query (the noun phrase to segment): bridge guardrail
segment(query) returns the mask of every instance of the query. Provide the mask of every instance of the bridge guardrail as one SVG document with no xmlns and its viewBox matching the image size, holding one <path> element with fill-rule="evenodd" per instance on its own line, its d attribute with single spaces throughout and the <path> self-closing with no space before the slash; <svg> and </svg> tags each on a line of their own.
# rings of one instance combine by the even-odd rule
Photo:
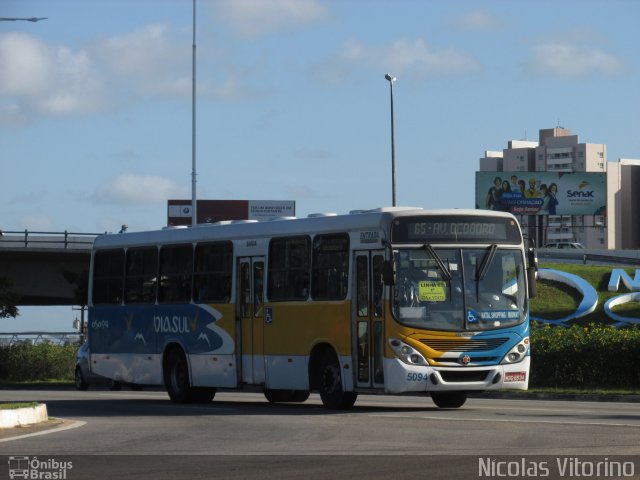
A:
<svg viewBox="0 0 640 480">
<path fill-rule="evenodd" d="M 60 248 L 62 245 L 64 249 L 71 248 L 85 248 L 90 249 L 96 237 L 107 233 L 93 233 L 71 232 L 65 230 L 64 232 L 54 232 L 32 231 L 27 230 L 21 231 L 6 231 L 0 230 L 0 246 L 5 247 L 18 247 L 22 248 L 37 247 Z"/>
<path fill-rule="evenodd" d="M 616 264 L 636 265 L 640 265 L 640 250 L 618 250 L 596 249 L 568 249 L 538 248 L 538 257 L 542 258 L 561 259 L 568 259 L 580 261 L 586 264 L 588 261 L 597 262 L 608 262 Z"/>
<path fill-rule="evenodd" d="M 58 345 L 73 344 L 79 345 L 82 340 L 82 334 L 78 332 L 0 332 L 0 347 L 9 347 L 22 344 L 36 345 L 47 342 Z"/>
</svg>

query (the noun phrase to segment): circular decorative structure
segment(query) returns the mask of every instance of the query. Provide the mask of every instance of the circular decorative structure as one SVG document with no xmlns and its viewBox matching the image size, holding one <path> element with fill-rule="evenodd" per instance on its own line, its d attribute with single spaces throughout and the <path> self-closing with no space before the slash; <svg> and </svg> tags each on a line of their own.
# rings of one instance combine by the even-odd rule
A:
<svg viewBox="0 0 640 480">
<path fill-rule="evenodd" d="M 573 274 L 552 269 L 540 269 L 538 273 L 538 279 L 549 280 L 563 283 L 579 291 L 583 297 L 575 312 L 567 317 L 552 320 L 535 317 L 531 317 L 531 319 L 542 323 L 546 323 L 558 325 L 567 326 L 565 322 L 581 317 L 593 312 L 597 308 L 598 298 L 597 291 L 585 280 Z"/>
<path fill-rule="evenodd" d="M 630 293 L 624 294 L 611 298 L 605 303 L 604 308 L 605 314 L 610 318 L 618 322 L 616 326 L 620 326 L 630 324 L 640 324 L 640 318 L 628 317 L 623 316 L 613 313 L 611 309 L 616 306 L 633 301 L 640 301 L 640 292 L 632 292 Z"/>
</svg>

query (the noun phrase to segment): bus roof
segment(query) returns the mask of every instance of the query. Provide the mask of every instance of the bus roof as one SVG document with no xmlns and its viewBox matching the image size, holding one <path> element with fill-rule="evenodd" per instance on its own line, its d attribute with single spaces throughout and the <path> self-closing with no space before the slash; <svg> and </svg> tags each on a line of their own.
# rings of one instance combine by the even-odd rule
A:
<svg viewBox="0 0 640 480">
<path fill-rule="evenodd" d="M 509 213 L 496 211 L 473 209 L 432 209 L 428 210 L 417 207 L 385 207 L 369 210 L 363 210 L 341 215 L 312 215 L 306 218 L 289 217 L 259 222 L 242 220 L 217 222 L 212 224 L 200 224 L 195 227 L 166 227 L 160 230 L 102 235 L 95 239 L 94 248 L 111 248 L 127 246 L 147 245 L 151 243 L 177 243 L 228 240 L 240 238 L 258 238 L 268 236 L 295 235 L 303 235 L 322 232 L 326 233 L 368 229 L 379 230 L 389 223 L 393 218 L 416 215 L 461 216 L 486 216 L 516 218 Z"/>
</svg>

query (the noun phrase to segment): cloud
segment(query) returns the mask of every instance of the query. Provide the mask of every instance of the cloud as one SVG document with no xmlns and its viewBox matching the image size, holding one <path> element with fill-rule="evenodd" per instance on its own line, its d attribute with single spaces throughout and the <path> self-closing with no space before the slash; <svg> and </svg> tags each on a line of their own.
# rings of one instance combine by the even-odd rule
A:
<svg viewBox="0 0 640 480">
<path fill-rule="evenodd" d="M 59 230 L 54 222 L 49 216 L 42 214 L 36 214 L 32 215 L 26 215 L 20 218 L 18 222 L 20 229 L 26 229 L 31 231 L 46 232 L 50 232 L 59 231 Z"/>
<path fill-rule="evenodd" d="M 104 84 L 86 50 L 73 51 L 65 46 L 53 46 L 45 44 L 33 36 L 17 33 L 0 34 L 0 97 L 11 97 L 12 101 L 4 101 L 4 106 L 0 110 L 0 122 L 23 120 L 25 115 L 36 113 L 54 116 L 74 115 L 97 111 L 102 108 L 105 98 Z"/>
<path fill-rule="evenodd" d="M 221 0 L 217 5 L 219 18 L 228 24 L 238 34 L 245 37 L 256 37 L 279 31 L 288 30 L 304 25 L 324 20 L 327 16 L 327 8 L 315 0 Z"/>
<path fill-rule="evenodd" d="M 502 27 L 502 22 L 497 18 L 486 12 L 481 10 L 477 10 L 475 11 L 467 12 L 455 21 L 455 24 L 460 28 L 468 30 L 490 30 Z"/>
<path fill-rule="evenodd" d="M 169 179 L 157 176 L 147 175 L 139 175 L 132 173 L 123 173 L 104 185 L 98 188 L 91 197 L 94 203 L 99 204 L 124 205 L 145 205 L 166 203 L 169 198 L 177 198 L 186 197 L 188 193 L 185 188 L 180 187 L 176 183 Z"/>
<path fill-rule="evenodd" d="M 400 39 L 386 46 L 378 47 L 371 47 L 356 41 L 347 42 L 340 53 L 315 68 L 315 76 L 321 81 L 328 83 L 337 83 L 343 80 L 360 64 L 380 71 L 389 72 L 398 76 L 404 75 L 410 79 L 417 80 L 435 76 L 469 74 L 479 71 L 481 67 L 479 62 L 472 56 L 451 48 L 438 50 L 428 45 L 425 40 L 419 38 L 414 40 Z"/>
<path fill-rule="evenodd" d="M 35 116 L 49 116 L 56 117 L 89 114 L 128 105 L 137 99 L 153 97 L 161 99 L 190 98 L 192 85 L 191 55 L 185 55 L 185 43 L 176 39 L 168 25 L 154 23 L 124 34 L 106 37 L 74 49 L 64 45 L 50 45 L 31 35 L 16 33 L 0 34 L 0 126 L 27 126 Z M 251 67 L 237 68 L 229 61 L 220 61 L 217 70 L 219 78 L 215 82 L 199 77 L 197 87 L 198 97 L 234 100 L 252 98 L 260 94 L 247 87 L 247 72 L 252 74 Z"/>
<path fill-rule="evenodd" d="M 302 147 L 293 152 L 293 158 L 300 160 L 319 161 L 326 160 L 333 158 L 333 154 L 327 150 L 310 147 Z"/>
<path fill-rule="evenodd" d="M 168 25 L 162 24 L 154 24 L 141 27 L 131 32 L 102 39 L 91 45 L 90 50 L 102 68 L 104 75 L 112 81 L 118 82 L 119 86 L 133 89 L 137 95 L 152 96 L 185 97 L 191 94 L 191 76 L 190 56 L 185 55 L 185 49 L 177 47 L 180 43 L 173 41 Z"/>
<path fill-rule="evenodd" d="M 551 41 L 534 46 L 532 50 L 532 57 L 525 65 L 525 73 L 535 76 L 551 76 L 577 78 L 586 77 L 590 75 L 614 75 L 622 73 L 626 68 L 624 63 L 616 57 L 597 48 L 580 47 L 565 41 Z"/>
<path fill-rule="evenodd" d="M 290 198 L 303 199 L 307 199 L 314 198 L 317 196 L 315 191 L 310 187 L 305 185 L 299 184 L 295 184 L 293 185 L 285 185 L 285 189 L 286 193 Z"/>
</svg>

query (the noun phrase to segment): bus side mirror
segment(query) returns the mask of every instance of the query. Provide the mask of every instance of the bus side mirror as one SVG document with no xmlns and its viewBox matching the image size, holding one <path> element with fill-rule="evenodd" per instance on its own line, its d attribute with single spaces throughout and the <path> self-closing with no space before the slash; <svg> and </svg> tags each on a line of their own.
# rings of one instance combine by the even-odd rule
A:
<svg viewBox="0 0 640 480">
<path fill-rule="evenodd" d="M 383 279 L 384 285 L 390 286 L 395 285 L 395 275 L 394 266 L 392 261 L 387 260 L 383 262 Z"/>
<path fill-rule="evenodd" d="M 529 267 L 527 270 L 527 280 L 528 286 L 529 298 L 534 298 L 537 294 L 537 288 L 536 284 L 537 274 L 537 268 Z"/>
<path fill-rule="evenodd" d="M 529 243 L 527 251 L 527 261 L 528 265 L 527 272 L 527 278 L 529 289 L 529 298 L 534 298 L 537 294 L 536 282 L 537 278 L 538 266 L 538 262 L 537 253 L 535 245 L 535 241 L 531 238 L 529 238 Z"/>
</svg>

